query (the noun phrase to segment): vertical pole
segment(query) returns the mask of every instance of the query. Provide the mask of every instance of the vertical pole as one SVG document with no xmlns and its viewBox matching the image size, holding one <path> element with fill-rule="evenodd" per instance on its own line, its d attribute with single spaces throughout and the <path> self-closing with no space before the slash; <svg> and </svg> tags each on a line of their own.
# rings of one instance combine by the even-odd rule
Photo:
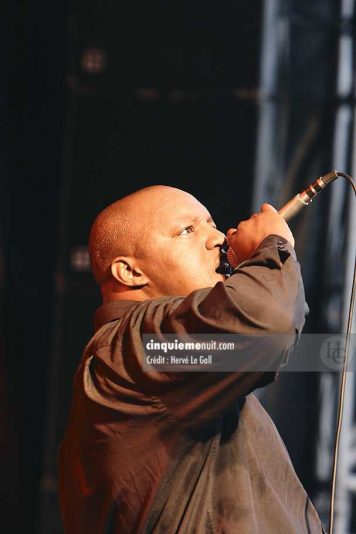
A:
<svg viewBox="0 0 356 534">
<path fill-rule="evenodd" d="M 275 144 L 278 112 L 277 93 L 278 63 L 279 58 L 278 53 L 277 23 L 279 0 L 264 0 L 262 36 L 261 45 L 259 103 L 259 117 L 257 131 L 257 146 L 254 188 L 252 197 L 253 211 L 258 211 L 261 203 L 265 201 L 273 202 L 276 196 L 275 192 L 278 185 L 276 178 L 276 170 L 279 166 Z"/>
<path fill-rule="evenodd" d="M 349 185 L 339 179 L 330 189 L 330 208 L 327 231 L 326 280 L 329 285 L 328 298 L 325 304 L 324 312 L 327 328 L 333 331 L 346 332 L 353 271 L 355 260 L 356 234 L 356 209 L 354 196 Z M 346 170 L 350 167 L 349 156 L 352 149 L 352 140 L 355 136 L 353 92 L 354 66 L 354 49 L 353 34 L 354 0 L 341 0 L 341 23 L 339 43 L 337 82 L 337 96 L 339 103 L 335 119 L 333 154 L 334 169 Z M 352 495 L 355 491 L 352 472 L 352 460 L 355 454 L 356 448 L 351 439 L 352 434 L 355 430 L 354 409 L 355 398 L 354 394 L 355 382 L 353 373 L 348 373 L 345 392 L 342 430 L 340 438 L 336 486 L 334 534 L 346 534 L 350 532 L 352 516 Z M 336 408 L 330 402 L 330 395 L 335 403 L 337 398 L 336 392 L 340 377 L 323 374 L 320 380 L 320 394 L 323 416 L 319 421 L 319 440 L 317 448 L 317 473 L 320 481 L 325 483 L 330 476 L 333 450 L 330 450 L 330 438 L 334 428 Z M 356 158 L 353 150 L 352 172 L 354 176 L 356 171 Z M 340 271 L 344 267 L 344 278 L 340 279 Z M 333 385 L 333 393 L 330 392 L 330 379 Z M 345 205 L 348 205 L 347 214 L 345 222 Z M 344 265 L 339 264 L 343 258 Z"/>
</svg>

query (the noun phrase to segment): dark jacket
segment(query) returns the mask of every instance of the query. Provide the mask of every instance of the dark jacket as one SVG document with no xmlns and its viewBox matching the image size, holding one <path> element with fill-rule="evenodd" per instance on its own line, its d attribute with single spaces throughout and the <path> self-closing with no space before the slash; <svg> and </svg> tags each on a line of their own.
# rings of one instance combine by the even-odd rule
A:
<svg viewBox="0 0 356 534">
<path fill-rule="evenodd" d="M 277 236 L 270 236 L 261 245 L 253 257 L 239 266 L 231 277 L 211 288 L 196 291 L 185 298 L 169 297 L 141 302 L 117 301 L 104 304 L 96 313 L 96 333 L 86 348 L 74 381 L 73 399 L 69 422 L 59 453 L 59 478 L 61 509 L 66 532 L 70 534 L 147 533 L 307 534 L 322 533 L 320 521 L 294 470 L 285 447 L 272 421 L 251 391 L 273 380 L 276 373 L 264 371 L 263 361 L 271 359 L 277 367 L 286 359 L 304 325 L 305 307 L 303 284 L 294 251 L 289 243 Z M 188 333 L 230 334 L 269 335 L 286 332 L 289 336 L 273 336 L 263 351 L 251 351 L 259 362 L 254 371 L 212 372 L 148 372 L 143 367 L 145 356 L 142 335 L 162 333 L 184 335 Z M 251 349 L 244 343 L 239 352 Z"/>
</svg>

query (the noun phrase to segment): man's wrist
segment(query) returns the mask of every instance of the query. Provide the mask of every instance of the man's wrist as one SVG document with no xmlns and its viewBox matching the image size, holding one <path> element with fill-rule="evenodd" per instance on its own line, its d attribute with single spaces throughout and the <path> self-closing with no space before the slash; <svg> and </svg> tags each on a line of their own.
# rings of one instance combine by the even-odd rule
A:
<svg viewBox="0 0 356 534">
<path fill-rule="evenodd" d="M 296 255 L 295 250 L 292 244 L 286 238 L 281 236 L 277 234 L 270 234 L 262 241 L 256 250 L 254 254 L 255 255 L 263 249 L 277 247 L 281 260 L 283 261 L 291 255 L 296 260 Z"/>
</svg>

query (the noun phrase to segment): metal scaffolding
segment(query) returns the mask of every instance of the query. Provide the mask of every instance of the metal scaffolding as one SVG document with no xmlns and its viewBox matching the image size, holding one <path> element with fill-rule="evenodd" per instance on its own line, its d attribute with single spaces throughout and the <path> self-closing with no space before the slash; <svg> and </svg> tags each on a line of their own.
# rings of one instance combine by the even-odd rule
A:
<svg viewBox="0 0 356 534">
<path fill-rule="evenodd" d="M 280 0 L 264 0 L 261 47 L 260 66 L 259 111 L 257 134 L 256 163 L 252 202 L 253 211 L 258 211 L 262 202 L 275 202 L 283 179 L 283 162 L 281 162 L 279 146 L 284 133 L 281 131 L 279 118 L 280 114 L 279 104 L 280 96 L 279 72 L 285 59 L 285 54 L 281 54 L 281 50 L 288 50 L 288 20 L 280 9 Z"/>
<path fill-rule="evenodd" d="M 291 13 L 297 5 L 291 2 L 288 10 L 280 0 L 265 0 L 260 75 L 260 98 L 253 208 L 257 212 L 261 203 L 267 201 L 277 206 L 281 205 L 280 191 L 288 185 L 283 182 L 288 180 L 286 149 L 292 102 L 286 103 L 283 82 L 288 76 L 288 57 L 290 38 Z M 320 298 L 321 322 L 326 332 L 333 334 L 346 332 L 356 247 L 356 204 L 351 188 L 346 182 L 339 180 L 330 187 L 329 208 L 326 218 L 322 223 L 326 231 L 326 245 L 320 270 L 323 282 Z M 354 43 L 355 11 L 354 0 L 337 0 L 328 3 L 339 9 L 340 18 L 336 20 L 338 36 L 338 51 L 335 94 L 332 99 L 338 104 L 332 118 L 334 124 L 332 158 L 327 158 L 327 146 L 320 147 L 324 154 L 323 161 L 328 159 L 331 168 L 342 170 L 356 176 L 356 151 L 352 141 L 356 141 L 355 112 L 355 47 Z M 353 373 L 348 373 L 342 431 L 340 442 L 336 492 L 334 534 L 356 534 L 355 504 L 356 490 L 356 424 L 355 395 L 356 381 Z M 319 384 L 319 400 L 318 429 L 312 439 L 315 443 L 315 465 L 316 491 L 313 500 L 326 528 L 330 502 L 330 484 L 333 461 L 339 380 L 338 373 L 321 373 Z M 320 61 L 329 61 L 324 52 L 325 57 L 321 57 Z M 306 54 L 304 46 L 299 54 Z M 352 329 L 355 333 L 355 321 Z M 310 80 L 305 80 L 306 87 Z"/>
<path fill-rule="evenodd" d="M 340 181 L 331 190 L 330 209 L 327 223 L 328 247 L 325 257 L 326 273 L 326 297 L 323 304 L 325 323 L 329 331 L 345 334 L 347 325 L 353 273 L 355 262 L 356 238 L 356 209 L 355 200 L 348 184 Z M 333 153 L 333 168 L 338 169 L 348 169 L 352 165 L 352 176 L 356 174 L 356 154 L 352 143 L 355 138 L 354 102 L 354 38 L 353 33 L 355 9 L 354 0 L 342 0 L 341 5 L 337 82 L 337 108 L 335 118 Z M 351 534 L 356 532 L 356 519 L 352 510 L 352 500 L 356 492 L 356 445 L 355 378 L 353 372 L 347 373 L 342 430 L 341 435 L 337 470 L 335 504 L 334 529 L 335 534 Z M 335 426 L 337 391 L 340 385 L 339 376 L 323 374 L 320 380 L 320 400 L 323 412 L 319 426 L 316 464 L 318 478 L 324 483 L 329 480 L 334 450 L 333 434 Z M 319 495 L 319 502 L 325 506 L 329 496 L 325 485 Z M 355 322 L 351 331 L 355 332 Z"/>
</svg>

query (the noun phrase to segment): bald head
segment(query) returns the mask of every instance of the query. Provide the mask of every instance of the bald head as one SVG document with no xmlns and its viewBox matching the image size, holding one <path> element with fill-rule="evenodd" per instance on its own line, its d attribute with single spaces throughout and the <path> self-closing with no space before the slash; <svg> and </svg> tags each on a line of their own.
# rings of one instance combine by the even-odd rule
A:
<svg viewBox="0 0 356 534">
<path fill-rule="evenodd" d="M 141 189 L 113 203 L 100 212 L 96 218 L 91 228 L 89 238 L 89 251 L 92 269 L 96 281 L 100 284 L 107 280 L 110 273 L 110 267 L 113 260 L 119 256 L 133 256 L 137 258 L 143 257 L 147 251 L 142 238 L 145 229 L 157 221 L 158 212 L 167 197 L 180 190 L 169 186 L 157 185 Z"/>
</svg>

